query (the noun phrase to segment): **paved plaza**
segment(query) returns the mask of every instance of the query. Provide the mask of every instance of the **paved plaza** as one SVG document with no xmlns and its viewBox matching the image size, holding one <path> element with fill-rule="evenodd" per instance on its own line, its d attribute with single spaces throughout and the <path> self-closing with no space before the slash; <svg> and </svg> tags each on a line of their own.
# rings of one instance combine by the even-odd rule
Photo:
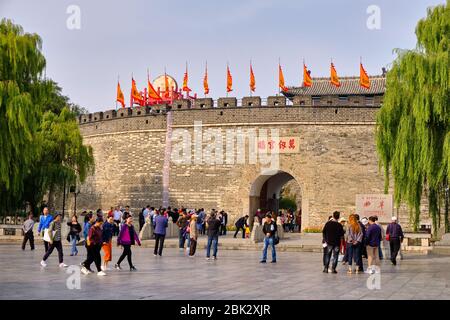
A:
<svg viewBox="0 0 450 320">
<path fill-rule="evenodd" d="M 218 261 L 205 261 L 203 248 L 195 258 L 188 258 L 176 248 L 166 248 L 163 257 L 154 257 L 151 248 L 133 248 L 133 260 L 139 271 L 133 273 L 129 272 L 126 261 L 122 263 L 124 270 L 120 271 L 115 270 L 109 271 L 107 277 L 98 277 L 95 273 L 87 276 L 81 274 L 80 289 L 68 289 L 66 283 L 70 275 L 58 267 L 56 250 L 48 261 L 48 267 L 44 269 L 39 265 L 43 252 L 43 245 L 39 242 L 36 251 L 21 251 L 18 244 L 0 244 L 0 299 L 171 299 L 201 300 L 212 299 L 450 299 L 450 257 L 408 253 L 396 268 L 387 261 L 382 262 L 380 289 L 369 290 L 367 286 L 368 274 L 348 275 L 344 266 L 338 266 L 339 274 L 322 274 L 322 254 L 313 252 L 279 252 L 277 264 L 259 264 L 260 252 L 252 250 L 219 250 Z M 64 247 L 66 255 L 65 262 L 69 265 L 78 265 L 85 257 L 85 251 L 82 246 L 78 257 L 68 257 L 68 247 Z M 113 263 L 117 260 L 120 248 L 115 247 L 113 253 Z"/>
</svg>

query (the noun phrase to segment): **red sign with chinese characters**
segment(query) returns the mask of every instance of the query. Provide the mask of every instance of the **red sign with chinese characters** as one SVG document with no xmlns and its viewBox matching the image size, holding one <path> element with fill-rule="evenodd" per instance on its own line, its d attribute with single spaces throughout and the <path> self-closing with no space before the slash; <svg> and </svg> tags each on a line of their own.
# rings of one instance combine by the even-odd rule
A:
<svg viewBox="0 0 450 320">
<path fill-rule="evenodd" d="M 260 138 L 260 136 L 257 140 L 257 144 L 258 152 L 265 153 L 263 152 L 270 153 L 299 153 L 299 147 L 300 137 L 287 137 L 269 138 L 271 137 L 265 138 Z"/>
</svg>

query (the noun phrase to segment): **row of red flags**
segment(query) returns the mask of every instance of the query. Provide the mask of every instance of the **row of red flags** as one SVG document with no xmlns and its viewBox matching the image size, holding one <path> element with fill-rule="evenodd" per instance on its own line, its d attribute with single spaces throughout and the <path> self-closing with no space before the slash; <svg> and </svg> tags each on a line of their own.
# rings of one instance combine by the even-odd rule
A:
<svg viewBox="0 0 450 320">
<path fill-rule="evenodd" d="M 156 103 L 166 101 L 170 98 L 170 91 L 168 77 L 166 73 L 164 76 L 164 95 L 162 95 L 154 88 L 149 79 L 148 80 L 147 97 L 141 92 L 137 88 L 135 81 L 132 76 L 131 99 L 131 103 L 137 103 L 140 105 L 146 105 L 146 100 L 151 101 Z M 361 62 L 360 64 L 360 86 L 366 89 L 370 89 L 370 79 Z M 303 87 L 312 87 L 313 83 L 310 70 L 309 71 L 305 63 L 303 66 Z M 335 67 L 333 63 L 331 63 L 330 70 L 330 83 L 339 88 L 341 84 Z M 284 77 L 281 64 L 279 64 L 279 85 L 280 90 L 285 92 L 289 89 L 285 85 Z M 124 107 L 126 106 L 124 97 L 119 81 L 117 84 L 117 94 L 116 101 L 120 103 Z M 227 64 L 227 74 L 226 89 L 227 93 L 232 92 L 232 75 L 229 67 Z M 251 92 L 255 92 L 256 88 L 255 76 L 250 62 L 250 80 L 249 84 Z M 188 93 L 192 91 L 188 86 L 188 71 L 186 65 L 186 70 L 184 74 L 183 81 L 182 91 Z M 203 81 L 204 93 L 205 95 L 209 94 L 208 75 L 208 70 L 206 65 Z"/>
</svg>

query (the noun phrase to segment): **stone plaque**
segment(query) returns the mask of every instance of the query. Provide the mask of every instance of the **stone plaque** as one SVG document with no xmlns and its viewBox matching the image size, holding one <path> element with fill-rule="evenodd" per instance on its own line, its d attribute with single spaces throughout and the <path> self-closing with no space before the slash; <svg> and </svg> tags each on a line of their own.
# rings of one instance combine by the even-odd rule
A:
<svg viewBox="0 0 450 320">
<path fill-rule="evenodd" d="M 393 196 L 389 194 L 357 194 L 356 197 L 356 213 L 359 214 L 360 218 L 374 216 L 378 216 L 380 222 L 390 222 L 393 212 Z"/>
<path fill-rule="evenodd" d="M 16 235 L 16 229 L 14 228 L 4 228 L 4 235 Z"/>
</svg>

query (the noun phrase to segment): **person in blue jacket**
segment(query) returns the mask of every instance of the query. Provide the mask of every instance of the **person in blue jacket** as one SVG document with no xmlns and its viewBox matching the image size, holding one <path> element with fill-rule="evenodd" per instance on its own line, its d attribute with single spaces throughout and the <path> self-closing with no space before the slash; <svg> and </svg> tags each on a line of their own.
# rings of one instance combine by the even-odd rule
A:
<svg viewBox="0 0 450 320">
<path fill-rule="evenodd" d="M 49 214 L 48 206 L 44 206 L 42 212 L 42 213 L 39 219 L 38 231 L 41 235 L 43 238 L 45 230 L 49 228 L 50 224 L 53 220 L 53 216 Z M 44 240 L 45 253 L 46 252 L 47 252 L 49 248 L 49 242 L 48 242 Z"/>
</svg>

